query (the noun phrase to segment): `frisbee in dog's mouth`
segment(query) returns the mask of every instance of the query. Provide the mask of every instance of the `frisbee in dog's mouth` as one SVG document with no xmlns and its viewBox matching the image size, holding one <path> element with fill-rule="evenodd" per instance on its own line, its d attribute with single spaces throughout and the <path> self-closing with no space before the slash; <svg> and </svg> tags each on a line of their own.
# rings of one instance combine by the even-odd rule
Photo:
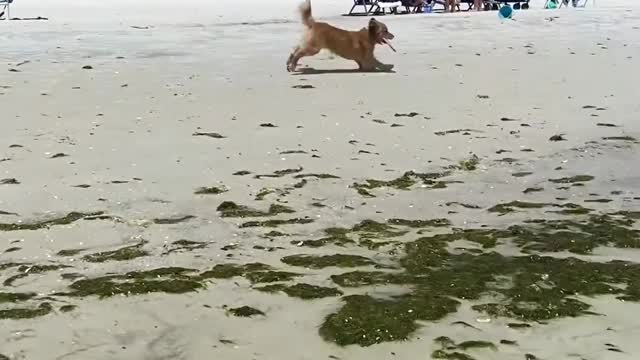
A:
<svg viewBox="0 0 640 360">
<path fill-rule="evenodd" d="M 392 51 L 396 52 L 396 49 L 394 48 L 389 40 L 383 38 L 382 41 L 382 43 L 388 45 Z"/>
</svg>

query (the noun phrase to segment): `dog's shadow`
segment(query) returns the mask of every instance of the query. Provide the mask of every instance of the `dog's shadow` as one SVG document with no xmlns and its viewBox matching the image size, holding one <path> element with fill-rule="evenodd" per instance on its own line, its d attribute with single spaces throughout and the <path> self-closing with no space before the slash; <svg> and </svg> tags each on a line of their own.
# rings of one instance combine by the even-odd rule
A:
<svg viewBox="0 0 640 360">
<path fill-rule="evenodd" d="M 292 74 L 297 76 L 304 75 L 311 75 L 334 74 L 356 74 L 361 73 L 359 74 L 376 73 L 397 73 L 393 69 L 385 70 L 364 71 L 359 69 L 317 69 L 309 67 L 304 67 L 306 68 L 301 68 L 297 70 Z"/>
</svg>

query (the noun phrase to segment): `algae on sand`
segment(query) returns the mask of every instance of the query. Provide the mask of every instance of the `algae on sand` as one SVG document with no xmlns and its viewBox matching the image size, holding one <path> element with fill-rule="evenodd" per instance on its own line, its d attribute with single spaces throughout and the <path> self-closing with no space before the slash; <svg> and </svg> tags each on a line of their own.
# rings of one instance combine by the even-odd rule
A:
<svg viewBox="0 0 640 360">
<path fill-rule="evenodd" d="M 171 267 L 169 268 L 160 268 L 147 271 L 131 272 L 121 275 L 110 275 L 76 281 L 69 286 L 71 292 L 57 295 L 63 295 L 77 297 L 97 296 L 102 299 L 118 295 L 138 295 L 159 292 L 174 294 L 178 294 L 195 291 L 204 287 L 199 278 L 188 276 L 195 270 L 184 268 Z"/>
<path fill-rule="evenodd" d="M 405 255 L 399 260 L 402 272 L 375 271 L 371 272 L 355 271 L 330 277 L 339 286 L 357 287 L 370 285 L 399 284 L 408 286 L 410 292 L 402 296 L 380 299 L 365 295 L 344 296 L 345 305 L 334 313 L 326 317 L 319 331 L 323 338 L 341 345 L 357 344 L 367 346 L 380 342 L 407 339 L 418 327 L 417 320 L 435 320 L 457 311 L 458 299 L 480 301 L 490 296 L 494 299 L 472 306 L 476 311 L 526 322 L 538 322 L 557 318 L 593 315 L 588 304 L 575 296 L 613 295 L 622 300 L 640 302 L 640 264 L 617 261 L 602 263 L 585 261 L 574 258 L 560 258 L 536 255 L 520 256 L 505 256 L 496 252 L 473 252 L 451 253 L 447 248 L 452 241 L 465 240 L 480 243 L 486 249 L 493 248 L 498 240 L 509 241 L 523 248 L 558 251 L 567 250 L 579 253 L 587 253 L 596 246 L 640 247 L 640 231 L 630 228 L 634 219 L 611 215 L 590 216 L 568 220 L 536 220 L 512 226 L 506 229 L 476 229 L 456 230 L 452 233 L 431 235 L 406 244 Z M 484 343 L 462 343 L 464 348 L 491 346 Z"/>
<path fill-rule="evenodd" d="M 450 172 L 432 173 L 419 173 L 412 171 L 408 171 L 396 179 L 384 181 L 386 180 L 365 179 L 366 183 L 355 183 L 351 186 L 361 195 L 368 197 L 376 197 L 369 191 L 375 189 L 384 187 L 391 188 L 398 190 L 408 190 L 413 186 L 420 182 L 427 188 L 441 188 L 446 186 L 443 182 L 435 180 L 437 179 L 448 176 Z"/>
<path fill-rule="evenodd" d="M 262 217 L 273 216 L 284 213 L 294 213 L 295 211 L 287 206 L 276 204 L 272 204 L 267 211 L 263 211 L 251 208 L 247 206 L 243 205 L 239 205 L 231 201 L 226 201 L 217 206 L 217 211 L 221 213 L 221 217 L 237 217 L 241 218 L 250 217 Z"/>
<path fill-rule="evenodd" d="M 302 283 L 289 286 L 282 284 L 273 284 L 260 287 L 255 287 L 254 289 L 264 292 L 270 293 L 283 292 L 289 296 L 299 298 L 305 300 L 339 296 L 343 294 L 342 291 L 335 288 L 318 286 Z"/>
<path fill-rule="evenodd" d="M 79 220 L 89 217 L 102 215 L 104 212 L 91 212 L 87 213 L 77 212 L 71 212 L 64 216 L 47 220 L 32 222 L 8 223 L 0 223 L 0 231 L 9 231 L 32 230 L 37 230 L 57 225 L 68 225 Z"/>
<path fill-rule="evenodd" d="M 111 251 L 106 251 L 92 254 L 88 254 L 82 257 L 83 260 L 90 262 L 96 263 L 100 263 L 108 261 L 124 261 L 146 256 L 150 254 L 146 251 L 142 249 L 142 248 L 146 242 L 143 241 L 137 244 L 124 247 Z"/>
<path fill-rule="evenodd" d="M 281 259 L 282 262 L 289 265 L 317 269 L 328 267 L 355 267 L 373 265 L 376 263 L 367 257 L 356 255 L 339 254 L 319 256 L 299 254 L 300 255 L 294 255 L 286 256 Z"/>
</svg>

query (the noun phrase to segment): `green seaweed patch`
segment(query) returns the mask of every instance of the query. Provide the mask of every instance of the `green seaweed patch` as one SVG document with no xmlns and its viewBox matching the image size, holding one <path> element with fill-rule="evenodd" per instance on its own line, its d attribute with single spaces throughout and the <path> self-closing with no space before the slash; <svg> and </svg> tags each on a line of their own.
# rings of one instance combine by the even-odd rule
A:
<svg viewBox="0 0 640 360">
<path fill-rule="evenodd" d="M 435 180 L 450 175 L 450 172 L 432 173 L 419 173 L 412 171 L 408 171 L 401 176 L 395 179 L 386 181 L 382 180 L 369 179 L 365 180 L 365 183 L 354 183 L 351 187 L 355 189 L 361 195 L 367 197 L 376 197 L 369 191 L 379 188 L 392 188 L 398 190 L 408 190 L 413 186 L 420 182 L 426 187 L 434 189 L 446 187 L 446 183 Z"/>
<path fill-rule="evenodd" d="M 90 262 L 96 263 L 100 263 L 108 261 L 125 261 L 135 259 L 141 257 L 147 256 L 150 254 L 142 248 L 146 242 L 146 241 L 139 242 L 141 243 L 120 248 L 115 250 L 109 251 L 100 252 L 92 254 L 88 254 L 82 257 L 83 260 Z"/>
<path fill-rule="evenodd" d="M 303 171 L 303 167 L 297 167 L 299 168 L 284 169 L 275 171 L 271 174 L 265 174 L 257 175 L 253 176 L 257 179 L 266 178 L 278 178 L 297 173 Z"/>
<path fill-rule="evenodd" d="M 266 314 L 262 311 L 258 309 L 248 306 L 241 306 L 243 307 L 233 308 L 229 309 L 228 312 L 234 316 L 239 317 L 251 317 L 259 315 L 261 316 L 265 316 Z"/>
<path fill-rule="evenodd" d="M 382 241 L 374 239 L 368 238 L 363 238 L 358 241 L 359 245 L 366 248 L 370 250 L 377 250 L 385 246 L 396 243 L 396 241 Z"/>
<path fill-rule="evenodd" d="M 59 310 L 60 312 L 65 313 L 74 311 L 78 307 L 75 305 L 64 305 L 59 308 Z"/>
<path fill-rule="evenodd" d="M 469 129 L 467 128 L 465 129 L 456 129 L 441 131 L 434 132 L 435 135 L 440 136 L 444 136 L 444 135 L 461 133 L 464 135 L 470 135 L 470 133 L 475 132 L 481 132 L 483 131 L 473 129 Z"/>
<path fill-rule="evenodd" d="M 194 194 L 199 195 L 216 195 L 224 193 L 228 191 L 228 189 L 227 188 L 222 186 L 219 187 L 213 186 L 209 187 L 201 187 L 197 189 L 194 193 Z"/>
<path fill-rule="evenodd" d="M 102 215 L 104 212 L 91 212 L 87 213 L 77 212 L 71 212 L 64 216 L 47 220 L 32 222 L 6 223 L 0 223 L 0 231 L 12 231 L 33 230 L 37 230 L 59 225 L 68 225 L 82 219 L 86 218 L 86 217 Z"/>
<path fill-rule="evenodd" d="M 242 276 L 247 273 L 259 271 L 264 271 L 269 270 L 272 268 L 266 264 L 260 263 L 249 263 L 247 264 L 220 264 L 216 265 L 210 270 L 203 272 L 198 276 L 202 279 L 214 278 L 219 279 L 228 279 L 234 277 Z"/>
<path fill-rule="evenodd" d="M 266 233 L 263 235 L 266 237 L 279 237 L 288 236 L 288 234 L 280 232 L 280 231 L 273 230 Z"/>
<path fill-rule="evenodd" d="M 538 187 L 530 187 L 523 190 L 524 195 L 525 194 L 533 193 L 535 192 L 539 192 L 544 190 L 544 188 Z"/>
<path fill-rule="evenodd" d="M 453 169 L 465 171 L 472 171 L 476 170 L 480 162 L 480 158 L 477 155 L 473 154 L 472 155 L 469 159 L 462 160 L 456 165 L 451 165 L 450 168 Z"/>
<path fill-rule="evenodd" d="M 466 351 L 470 349 L 484 349 L 497 350 L 497 347 L 492 342 L 479 340 L 467 340 L 469 341 L 464 341 L 456 345 L 456 348 Z"/>
<path fill-rule="evenodd" d="M 340 177 L 335 175 L 323 173 L 307 173 L 305 174 L 299 174 L 294 176 L 295 179 L 316 178 L 319 179 L 340 179 Z"/>
<path fill-rule="evenodd" d="M 413 278 L 401 273 L 394 273 L 379 271 L 353 271 L 341 274 L 333 275 L 330 277 L 333 282 L 342 287 L 358 287 L 383 284 L 408 284 L 412 282 Z"/>
<path fill-rule="evenodd" d="M 183 216 L 179 216 L 170 218 L 159 218 L 153 219 L 153 223 L 155 224 L 162 225 L 169 225 L 176 224 L 188 221 L 195 218 L 195 216 L 191 215 L 187 215 Z"/>
<path fill-rule="evenodd" d="M 475 358 L 467 354 L 455 351 L 451 352 L 440 349 L 435 351 L 431 354 L 431 358 L 434 359 L 459 360 L 476 360 Z"/>
<path fill-rule="evenodd" d="M 264 200 L 265 197 L 273 193 L 277 193 L 275 189 L 271 189 L 265 188 L 266 189 L 261 189 L 257 195 L 256 194 L 255 200 L 260 201 Z"/>
<path fill-rule="evenodd" d="M 44 302 L 35 308 L 18 308 L 4 309 L 0 310 L 0 319 L 11 319 L 15 320 L 22 319 L 31 319 L 44 316 L 52 312 L 54 308 L 48 303 Z"/>
<path fill-rule="evenodd" d="M 199 277 L 190 277 L 189 274 L 195 270 L 178 267 L 166 267 L 146 271 L 130 272 L 123 275 L 111 275 L 75 281 L 68 287 L 72 290 L 67 293 L 57 295 L 64 295 L 74 297 L 81 297 L 96 296 L 101 299 L 119 295 L 130 296 L 161 292 L 171 294 L 179 294 L 196 291 L 204 286 L 199 280 Z"/>
<path fill-rule="evenodd" d="M 391 225 L 404 226 L 412 228 L 442 227 L 446 227 L 451 225 L 451 223 L 448 219 L 442 218 L 431 219 L 425 220 L 411 220 L 395 218 L 394 219 L 390 219 L 386 222 Z"/>
<path fill-rule="evenodd" d="M 335 288 L 312 285 L 304 283 L 301 283 L 290 286 L 282 284 L 273 284 L 260 287 L 255 287 L 254 289 L 264 292 L 271 293 L 283 292 L 289 296 L 307 300 L 339 296 L 343 295 L 342 291 Z"/>
<path fill-rule="evenodd" d="M 576 259 L 534 255 L 520 256 L 505 256 L 496 252 L 448 252 L 450 241 L 463 239 L 493 246 L 496 240 L 504 239 L 529 249 L 533 246 L 539 251 L 569 251 L 586 254 L 596 245 L 611 244 L 622 247 L 640 247 L 639 231 L 631 228 L 628 219 L 602 215 L 590 215 L 580 220 L 535 220 L 501 229 L 477 229 L 457 230 L 450 234 L 442 234 L 421 238 L 405 245 L 405 255 L 398 261 L 403 270 L 399 272 L 369 271 L 356 271 L 330 276 L 333 281 L 342 287 L 359 287 L 372 285 L 401 284 L 409 286 L 410 292 L 402 296 L 380 299 L 362 295 L 347 296 L 343 307 L 326 318 L 319 331 L 323 338 L 341 345 L 357 344 L 366 346 L 385 341 L 396 341 L 406 339 L 417 329 L 419 320 L 437 320 L 457 310 L 458 299 L 478 301 L 490 297 L 496 300 L 472 306 L 474 310 L 496 317 L 503 317 L 524 322 L 541 322 L 557 318 L 593 315 L 589 305 L 577 298 L 611 294 L 624 301 L 640 301 L 640 264 L 620 261 L 601 263 Z M 490 345 L 477 343 L 464 344 L 465 348 Z"/>
<path fill-rule="evenodd" d="M 320 269 L 328 267 L 354 267 L 374 265 L 376 263 L 368 258 L 363 256 L 357 255 L 340 254 L 317 256 L 300 254 L 298 255 L 292 255 L 284 257 L 280 260 L 284 263 L 291 266 L 295 266 L 316 269 Z"/>
<path fill-rule="evenodd" d="M 262 283 L 281 282 L 289 281 L 297 277 L 302 276 L 302 274 L 295 273 L 283 271 L 262 271 L 258 272 L 250 272 L 245 274 L 245 278 L 254 284 L 258 283 Z"/>
<path fill-rule="evenodd" d="M 508 323 L 507 326 L 508 327 L 512 329 L 522 329 L 531 328 L 531 325 L 526 323 Z"/>
<path fill-rule="evenodd" d="M 347 236 L 350 232 L 350 229 L 340 228 L 328 228 L 324 230 L 325 236 L 319 239 L 306 240 L 298 241 L 291 241 L 292 245 L 315 248 L 324 246 L 329 244 L 333 244 L 339 246 L 344 246 L 351 243 L 354 243 L 355 241 Z"/>
<path fill-rule="evenodd" d="M 555 205 L 555 206 L 564 208 L 562 209 L 564 210 L 552 211 L 552 212 L 564 215 L 583 215 L 591 213 L 593 209 L 586 208 L 574 203 L 565 203 L 567 204 Z"/>
<path fill-rule="evenodd" d="M 589 175 L 575 175 L 577 176 L 566 177 L 553 179 L 549 179 L 549 181 L 553 183 L 564 184 L 568 184 L 579 183 L 588 182 L 594 179 L 596 177 Z"/>
<path fill-rule="evenodd" d="M 244 205 L 239 205 L 231 201 L 225 201 L 218 206 L 217 209 L 221 217 L 236 217 L 240 218 L 251 217 L 266 217 L 286 213 L 294 213 L 294 210 L 286 206 L 278 204 L 271 204 L 267 211 L 257 210 Z"/>
<path fill-rule="evenodd" d="M 634 142 L 638 140 L 634 137 L 630 136 L 610 136 L 608 137 L 604 137 L 601 139 L 606 140 L 625 141 L 629 141 Z"/>
<path fill-rule="evenodd" d="M 437 343 L 443 348 L 440 350 L 448 350 L 446 351 L 458 350 L 467 351 L 471 349 L 489 349 L 497 352 L 497 346 L 491 342 L 487 341 L 479 340 L 469 340 L 461 342 L 456 344 L 455 341 L 450 338 L 445 336 L 442 336 L 433 340 Z"/>
<path fill-rule="evenodd" d="M 540 203 L 521 201 L 510 201 L 512 202 L 498 204 L 488 209 L 489 212 L 504 214 L 516 211 L 515 208 L 522 209 L 538 209 L 549 206 L 551 206 L 554 204 L 544 203 Z"/>
<path fill-rule="evenodd" d="M 292 185 L 293 188 L 298 189 L 303 188 L 309 182 L 305 179 L 302 179 L 302 180 Z"/>
<path fill-rule="evenodd" d="M 17 268 L 18 274 L 17 274 L 6 279 L 3 283 L 4 286 L 12 286 L 15 281 L 26 277 L 33 274 L 42 274 L 51 271 L 60 270 L 58 269 L 70 268 L 66 265 L 54 264 L 46 264 L 44 265 L 22 265 Z"/>
<path fill-rule="evenodd" d="M 73 256 L 77 255 L 86 249 L 81 248 L 79 249 L 64 249 L 57 252 L 56 255 L 61 256 L 65 256 L 65 257 L 69 256 Z"/>
<path fill-rule="evenodd" d="M 459 302 L 447 297 L 425 293 L 413 294 L 400 296 L 390 299 L 377 299 L 367 295 L 352 295 L 343 297 L 344 306 L 335 313 L 328 315 L 319 330 L 321 337 L 327 341 L 331 341 L 341 346 L 356 344 L 363 346 L 368 346 L 388 341 L 398 341 L 407 340 L 412 333 L 419 328 L 416 320 L 429 321 L 438 320 L 457 310 Z"/>
<path fill-rule="evenodd" d="M 293 218 L 289 219 L 285 219 L 260 221 L 251 221 L 240 224 L 240 228 L 261 227 L 277 227 L 282 225 L 303 224 L 308 224 L 314 222 L 314 220 L 310 218 Z"/>
<path fill-rule="evenodd" d="M 0 303 L 11 303 L 22 302 L 27 301 L 33 298 L 38 294 L 34 293 L 16 293 L 4 292 L 0 292 Z"/>
<path fill-rule="evenodd" d="M 400 230 L 394 227 L 384 223 L 380 223 L 372 220 L 364 220 L 357 224 L 352 227 L 351 231 L 361 233 L 362 236 L 379 238 L 380 237 L 386 238 L 403 236 L 408 233 L 408 231 Z"/>
<path fill-rule="evenodd" d="M 167 255 L 174 252 L 191 251 L 204 248 L 208 245 L 206 242 L 193 241 L 185 239 L 181 239 L 173 242 L 169 245 L 163 253 L 163 255 Z"/>
</svg>

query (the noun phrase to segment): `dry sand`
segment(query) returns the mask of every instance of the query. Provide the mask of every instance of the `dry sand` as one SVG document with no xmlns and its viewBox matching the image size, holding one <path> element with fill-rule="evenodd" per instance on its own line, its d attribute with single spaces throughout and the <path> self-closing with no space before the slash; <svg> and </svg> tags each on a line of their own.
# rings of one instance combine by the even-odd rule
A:
<svg viewBox="0 0 640 360">
<path fill-rule="evenodd" d="M 470 309 L 475 302 L 464 301 L 457 312 L 435 322 L 424 322 L 408 341 L 341 347 L 323 340 L 317 332 L 325 316 L 341 308 L 339 296 L 308 301 L 256 291 L 245 278 L 211 279 L 203 289 L 182 294 L 154 294 L 103 298 L 54 295 L 69 290 L 73 273 L 85 278 L 175 266 L 205 271 L 217 264 L 260 262 L 305 275 L 296 281 L 336 288 L 328 276 L 352 270 L 332 267 L 320 270 L 288 266 L 279 261 L 284 256 L 303 253 L 364 255 L 381 264 L 395 265 L 403 247 L 383 247 L 374 251 L 360 246 L 298 247 L 296 242 L 321 238 L 324 227 L 350 227 L 363 220 L 448 218 L 458 228 L 505 227 L 535 217 L 559 218 L 539 208 L 499 216 L 486 210 L 494 205 L 515 200 L 546 203 L 572 202 L 602 213 L 640 209 L 639 137 L 640 92 L 635 75 L 640 64 L 640 9 L 635 2 L 598 3 L 598 8 L 517 12 L 516 21 L 500 22 L 495 13 L 389 17 L 382 19 L 396 36 L 397 54 L 384 47 L 376 51 L 382 61 L 395 64 L 395 73 L 354 74 L 354 64 L 325 54 L 302 60 L 303 74 L 287 74 L 284 63 L 302 28 L 292 16 L 295 2 L 282 0 L 266 18 L 241 18 L 244 9 L 228 3 L 223 20 L 206 21 L 203 12 L 192 11 L 195 19 L 162 6 L 164 18 L 151 16 L 135 21 L 115 17 L 121 10 L 115 4 L 106 19 L 94 13 L 92 18 L 51 6 L 65 21 L 0 23 L 0 182 L 0 224 L 27 223 L 63 216 L 71 211 L 102 212 L 110 216 L 32 230 L 0 231 L 0 264 L 21 264 L 1 270 L 3 293 L 38 293 L 28 301 L 0 303 L 2 310 L 53 304 L 53 312 L 31 319 L 0 319 L 0 353 L 11 359 L 369 359 L 426 359 L 438 347 L 432 339 L 444 335 L 460 340 L 517 341 L 518 345 L 467 351 L 477 359 L 547 359 L 633 359 L 640 356 L 638 303 L 608 297 L 580 298 L 604 316 L 559 319 L 518 331 L 504 326 L 513 320 L 483 315 Z M 447 188 L 373 189 L 375 199 L 360 196 L 351 185 L 370 179 L 394 180 L 407 171 L 432 172 L 460 163 L 474 154 L 480 159 L 475 171 L 453 170 Z M 224 200 L 264 210 L 272 203 L 286 204 L 297 213 L 277 215 L 275 219 L 308 218 L 314 223 L 240 229 L 239 224 L 255 219 L 221 218 L 216 209 Z M 141 243 L 147 255 L 124 261 L 90 262 L 84 255 Z M 599 261 L 615 259 L 640 262 L 640 250 L 602 247 L 578 258 Z M 379 286 L 341 289 L 345 294 L 369 293 L 378 296 L 406 291 L 402 286 Z M 564 188 L 547 180 L 583 174 L 594 176 L 585 186 Z M 52 15 L 27 0 L 14 6 L 14 16 Z M 248 318 L 230 317 L 227 308 L 253 306 L 267 315 Z M 328 20 L 345 28 L 360 28 L 367 19 L 333 16 Z M 202 248 L 166 253 L 181 238 L 204 243 Z M 321 15 L 340 14 L 347 2 L 327 2 L 318 6 Z M 304 185 L 294 176 L 307 173 L 334 174 L 339 179 L 309 179 Z M 69 268 L 28 274 L 31 265 L 65 265 Z M 219 195 L 195 195 L 197 188 L 215 186 L 229 190 Z M 303 169 L 280 177 L 254 178 L 282 169 Z M 519 253 L 519 248 L 505 243 L 498 248 L 505 254 Z M 263 189 L 289 189 L 254 200 Z M 56 255 L 63 249 L 84 249 L 73 257 Z M 273 229 L 290 235 L 285 237 L 263 236 Z M 524 195 L 523 189 L 535 187 L 545 190 Z M 454 129 L 471 129 L 439 136 L 438 132 Z M 461 320 L 478 329 L 450 325 Z M 60 311 L 64 305 L 78 306 L 71 312 Z M 450 202 L 473 204 L 479 208 L 466 208 Z M 626 140 L 602 140 L 614 136 L 627 136 Z M 194 133 L 217 133 L 222 136 L 198 136 Z M 561 133 L 566 141 L 548 140 Z M 611 202 L 584 202 L 604 197 Z M 577 255 L 559 251 L 558 258 Z M 26 275 L 7 283 L 9 276 Z M 415 241 L 415 234 L 399 240 Z M 232 175 L 244 169 L 252 174 Z"/>
</svg>

